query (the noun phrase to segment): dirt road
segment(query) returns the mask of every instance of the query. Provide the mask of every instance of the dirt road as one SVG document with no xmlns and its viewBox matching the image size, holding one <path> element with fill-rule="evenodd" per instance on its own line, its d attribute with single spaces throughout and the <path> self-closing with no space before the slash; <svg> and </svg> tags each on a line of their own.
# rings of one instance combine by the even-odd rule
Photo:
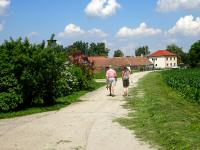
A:
<svg viewBox="0 0 200 150">
<path fill-rule="evenodd" d="M 37 114 L 22 117 L 18 117 L 13 119 L 8 119 L 0 120 L 0 149 L 3 150 L 148 150 L 150 149 L 148 145 L 139 141 L 131 132 L 125 128 L 121 126 L 116 122 L 113 122 L 113 119 L 127 114 L 127 110 L 124 109 L 121 105 L 125 102 L 122 96 L 123 92 L 122 84 L 120 78 L 117 83 L 116 92 L 116 96 L 114 97 L 107 96 L 108 93 L 105 87 L 103 87 L 93 92 L 87 94 L 81 98 L 83 102 L 75 103 L 69 106 L 58 111 L 55 111 Z M 143 72 L 141 73 L 135 73 L 131 80 L 132 80 L 132 85 L 136 83 L 139 78 L 143 77 L 147 73 Z"/>
</svg>

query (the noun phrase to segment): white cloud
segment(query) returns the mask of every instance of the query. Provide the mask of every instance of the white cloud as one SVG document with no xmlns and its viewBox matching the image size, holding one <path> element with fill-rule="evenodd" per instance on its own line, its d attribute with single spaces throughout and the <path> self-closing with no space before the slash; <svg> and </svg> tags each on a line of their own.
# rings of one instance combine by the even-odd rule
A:
<svg viewBox="0 0 200 150">
<path fill-rule="evenodd" d="M 115 0 L 91 0 L 91 1 L 87 6 L 85 9 L 85 13 L 89 16 L 93 16 L 104 17 L 111 16 L 115 14 L 117 9 L 121 7 L 119 3 Z"/>
<path fill-rule="evenodd" d="M 196 36 L 200 34 L 200 17 L 197 17 L 195 18 L 191 15 L 183 17 L 182 17 L 176 22 L 175 26 L 168 30 L 168 33 L 173 35 L 176 34 L 180 34 L 186 36 Z"/>
<path fill-rule="evenodd" d="M 0 23 L 0 32 L 2 32 L 4 27 L 4 23 L 2 23 L 4 22 Z"/>
<path fill-rule="evenodd" d="M 96 28 L 90 30 L 89 29 L 88 34 L 92 36 L 105 37 L 107 36 L 107 34 L 101 30 Z"/>
<path fill-rule="evenodd" d="M 0 16 L 4 14 L 6 10 L 9 6 L 11 2 L 10 0 L 0 0 Z"/>
<path fill-rule="evenodd" d="M 196 9 L 200 7 L 200 0 L 158 0 L 157 3 L 157 10 L 161 12 L 166 12 L 175 11 L 179 9 Z"/>
<path fill-rule="evenodd" d="M 41 35 L 37 32 L 32 32 L 27 36 L 29 37 L 33 37 Z"/>
<path fill-rule="evenodd" d="M 106 33 L 99 29 L 95 28 L 91 29 L 87 31 L 86 31 L 82 29 L 81 28 L 81 27 L 71 23 L 72 24 L 67 25 L 64 30 L 64 32 L 59 33 L 58 36 L 59 37 L 61 38 L 74 36 L 78 37 L 79 36 L 86 37 L 90 36 L 91 37 L 106 37 L 107 35 Z"/>
<path fill-rule="evenodd" d="M 121 28 L 117 33 L 117 37 L 121 38 L 140 37 L 144 37 L 153 36 L 161 33 L 162 31 L 159 29 L 151 28 L 146 25 L 146 23 L 141 23 L 139 27 L 135 28 L 131 28 L 127 27 L 126 26 Z"/>
<path fill-rule="evenodd" d="M 84 32 L 85 31 L 81 29 L 80 26 L 78 26 L 74 24 L 71 23 L 69 24 L 65 27 L 64 32 L 59 33 L 58 36 L 61 37 L 70 36 L 83 34 Z"/>
</svg>

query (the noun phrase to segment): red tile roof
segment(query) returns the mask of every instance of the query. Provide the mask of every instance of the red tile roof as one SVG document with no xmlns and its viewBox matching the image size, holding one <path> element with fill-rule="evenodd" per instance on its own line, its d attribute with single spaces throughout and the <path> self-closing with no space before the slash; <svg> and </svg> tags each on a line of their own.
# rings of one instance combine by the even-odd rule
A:
<svg viewBox="0 0 200 150">
<path fill-rule="evenodd" d="M 110 65 L 114 66 L 114 67 L 131 66 L 142 66 L 149 65 L 153 64 L 147 59 L 149 58 L 143 57 L 116 57 L 110 58 L 98 56 L 94 56 L 96 57 L 88 57 L 88 58 L 90 62 L 94 62 L 94 66 L 96 70 L 102 69 L 109 66 Z"/>
<path fill-rule="evenodd" d="M 149 55 L 148 57 L 155 57 L 168 56 L 175 56 L 177 55 L 169 51 L 165 50 L 159 50 Z"/>
<path fill-rule="evenodd" d="M 92 57 L 88 57 L 88 60 L 91 62 L 93 62 L 96 69 L 104 68 L 108 66 L 109 66 L 109 58 L 102 56 L 90 56 Z"/>
<path fill-rule="evenodd" d="M 87 58 L 89 59 L 89 61 L 103 60 L 107 59 L 107 57 L 103 56 L 91 56 Z"/>
<path fill-rule="evenodd" d="M 150 62 L 148 58 L 144 57 L 136 56 L 138 57 L 131 57 L 129 58 L 131 62 L 131 65 L 134 66 L 141 66 L 150 65 L 153 63 L 151 62 Z"/>
</svg>

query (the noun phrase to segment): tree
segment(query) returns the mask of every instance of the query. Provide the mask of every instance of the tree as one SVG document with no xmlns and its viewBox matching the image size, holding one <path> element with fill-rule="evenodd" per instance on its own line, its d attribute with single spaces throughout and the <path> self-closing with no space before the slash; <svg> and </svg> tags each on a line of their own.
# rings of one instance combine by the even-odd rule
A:
<svg viewBox="0 0 200 150">
<path fill-rule="evenodd" d="M 124 53 L 120 50 L 116 50 L 115 52 L 114 50 L 114 53 L 113 57 L 123 57 L 124 55 Z"/>
<path fill-rule="evenodd" d="M 86 42 L 81 41 L 77 41 L 75 42 L 71 45 L 66 48 L 67 54 L 70 55 L 74 54 L 75 53 L 81 53 L 85 55 L 86 56 L 108 56 L 109 50 L 110 49 L 106 48 L 105 43 L 91 43 L 90 45 Z"/>
<path fill-rule="evenodd" d="M 188 53 L 189 57 L 189 62 L 192 67 L 200 67 L 200 40 L 198 41 L 193 44 L 192 45 L 189 51 L 189 55 Z"/>
<path fill-rule="evenodd" d="M 106 48 L 105 43 L 91 43 L 90 46 L 89 51 L 89 55 L 92 56 L 108 56 L 109 50 L 110 49 Z"/>
<path fill-rule="evenodd" d="M 140 55 L 146 56 L 150 54 L 150 52 L 148 46 L 144 46 L 137 48 L 135 51 L 135 56 L 142 56 Z"/>
<path fill-rule="evenodd" d="M 72 54 L 75 53 L 80 52 L 87 56 L 88 54 L 88 47 L 89 49 L 88 44 L 89 43 L 81 41 L 77 41 L 75 42 L 71 45 L 67 47 L 67 52 L 68 54 Z"/>
<path fill-rule="evenodd" d="M 178 60 L 178 64 L 182 63 L 186 63 L 187 61 L 187 55 L 186 57 L 187 54 L 183 52 L 182 48 L 177 46 L 176 44 L 171 44 L 167 46 L 167 50 L 173 53 L 177 54 Z"/>
</svg>

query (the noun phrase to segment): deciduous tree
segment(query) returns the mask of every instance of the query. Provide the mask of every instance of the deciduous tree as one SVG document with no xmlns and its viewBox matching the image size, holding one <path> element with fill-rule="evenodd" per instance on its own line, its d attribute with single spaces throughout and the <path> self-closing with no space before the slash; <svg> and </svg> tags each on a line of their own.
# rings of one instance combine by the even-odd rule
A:
<svg viewBox="0 0 200 150">
<path fill-rule="evenodd" d="M 114 53 L 113 57 L 123 57 L 124 55 L 124 53 L 120 50 L 116 50 L 115 52 L 114 50 Z"/>
<path fill-rule="evenodd" d="M 135 56 L 142 56 L 140 55 L 146 56 L 150 54 L 150 52 L 148 46 L 144 46 L 137 48 L 135 51 Z"/>
<path fill-rule="evenodd" d="M 189 51 L 189 61 L 191 66 L 194 67 L 200 67 L 200 40 L 198 41 L 193 44 L 192 45 Z"/>
<path fill-rule="evenodd" d="M 182 63 L 186 63 L 187 59 L 186 57 L 188 56 L 186 56 L 187 54 L 183 52 L 182 47 L 179 47 L 175 44 L 171 44 L 167 46 L 167 50 L 173 53 L 177 54 L 178 60 L 178 64 Z"/>
</svg>

